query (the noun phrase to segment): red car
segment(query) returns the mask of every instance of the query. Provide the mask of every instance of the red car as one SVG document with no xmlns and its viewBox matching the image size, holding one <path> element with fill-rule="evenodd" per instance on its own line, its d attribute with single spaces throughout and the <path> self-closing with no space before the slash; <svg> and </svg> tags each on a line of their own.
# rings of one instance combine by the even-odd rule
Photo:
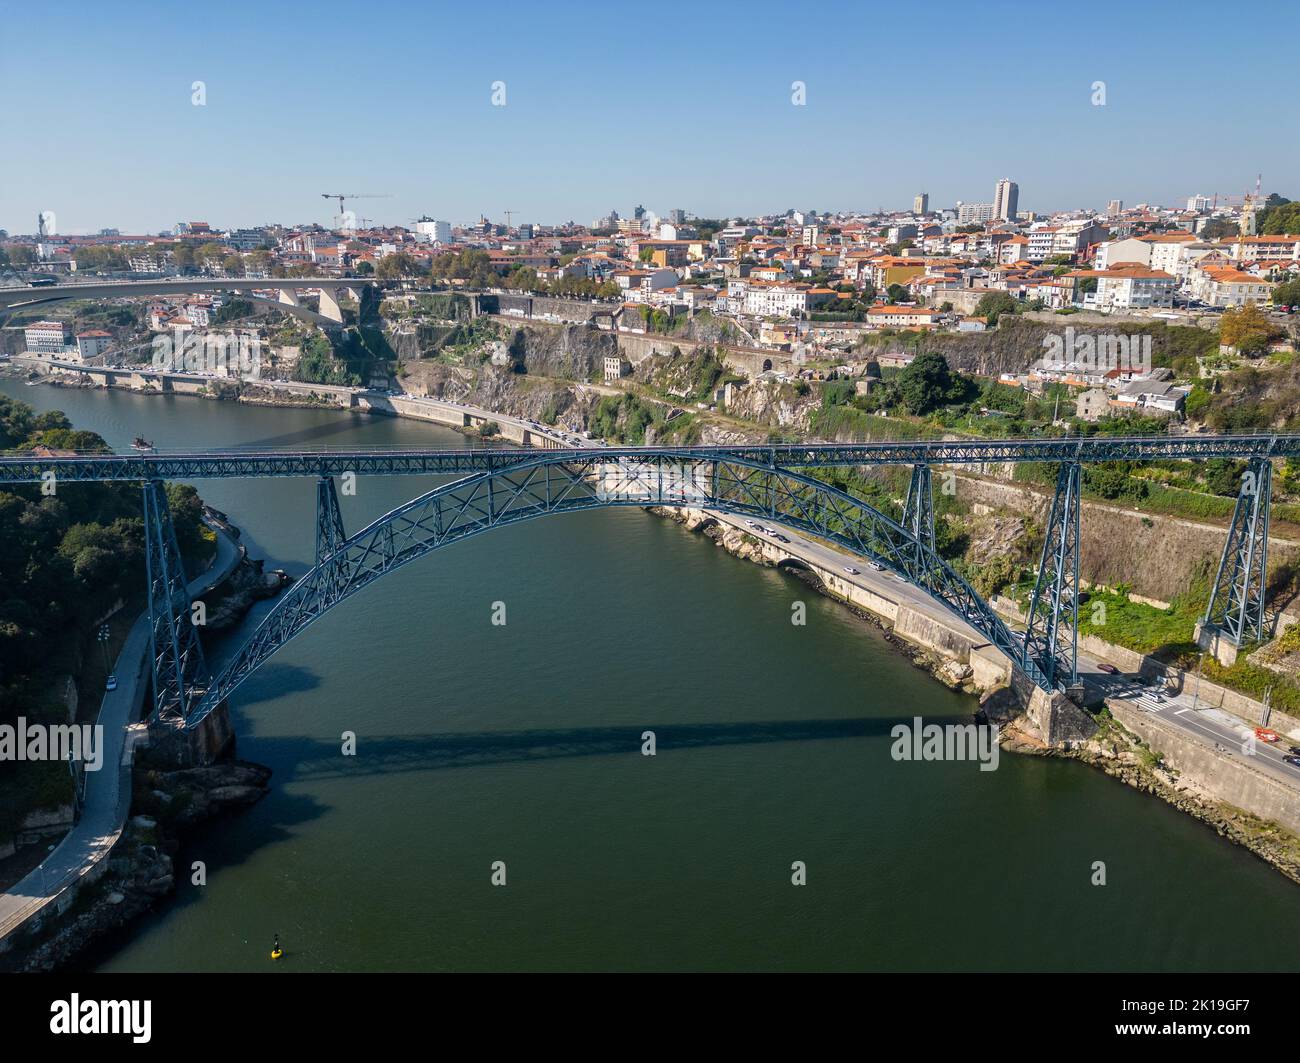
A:
<svg viewBox="0 0 1300 1063">
<path fill-rule="evenodd" d="M 1280 737 L 1279 733 L 1272 729 L 1263 727 L 1256 727 L 1254 730 L 1255 737 L 1262 741 L 1270 743 L 1275 743 L 1279 741 Z"/>
</svg>

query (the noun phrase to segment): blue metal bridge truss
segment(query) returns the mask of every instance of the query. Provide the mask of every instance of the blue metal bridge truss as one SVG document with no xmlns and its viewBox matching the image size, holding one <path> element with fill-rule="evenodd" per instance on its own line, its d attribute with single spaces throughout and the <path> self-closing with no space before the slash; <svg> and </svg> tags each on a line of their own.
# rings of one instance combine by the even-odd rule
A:
<svg viewBox="0 0 1300 1063">
<path fill-rule="evenodd" d="M 0 483 L 134 481 L 143 483 L 155 717 L 175 720 L 192 730 L 277 650 L 329 610 L 388 572 L 471 535 L 545 515 L 611 506 L 687 506 L 755 517 L 811 535 L 881 564 L 917 586 L 981 633 L 1031 682 L 1047 692 L 1076 684 L 1081 462 L 1242 457 L 1249 461 L 1203 624 L 1224 633 L 1237 645 L 1264 638 L 1271 459 L 1300 456 L 1300 435 L 1105 437 L 1041 440 L 981 440 L 661 448 L 308 450 L 126 455 L 0 455 Z M 317 476 L 316 560 L 312 569 L 288 591 L 220 674 L 210 678 L 190 615 L 190 601 L 166 501 L 165 478 Z M 1024 632 L 1013 632 L 935 550 L 931 466 L 1052 461 L 1059 469 L 1037 577 Z M 345 475 L 469 475 L 416 497 L 349 538 L 345 533 L 333 477 Z M 909 464 L 911 479 L 901 523 L 796 468 Z"/>
<path fill-rule="evenodd" d="M 989 606 L 934 550 L 932 533 L 917 538 L 911 530 L 858 499 L 823 482 L 798 473 L 744 462 L 701 459 L 686 461 L 671 453 L 618 458 L 597 449 L 574 453 L 532 452 L 531 461 L 499 472 L 479 473 L 437 488 L 397 508 L 339 544 L 320 533 L 315 567 L 285 594 L 246 643 L 211 682 L 186 719 L 194 727 L 277 650 L 335 606 L 384 575 L 439 548 L 484 532 L 546 515 L 613 506 L 688 506 L 756 518 L 825 540 L 882 565 L 914 583 L 959 616 L 1015 661 L 1034 683 L 1048 688 L 1058 667 L 1035 653 L 1026 655 L 1023 637 L 1011 631 Z M 336 506 L 331 480 L 322 477 L 317 492 L 322 505 L 317 527 L 334 526 L 329 507 Z"/>
<path fill-rule="evenodd" d="M 684 460 L 734 460 L 776 468 L 891 465 L 940 465 L 1035 462 L 1094 462 L 1118 460 L 1201 459 L 1215 458 L 1254 459 L 1300 457 L 1300 435 L 1267 435 L 1257 434 L 990 440 L 954 440 L 833 444 L 797 444 L 662 448 L 600 448 L 605 455 L 623 457 L 675 455 Z M 196 453 L 92 454 L 42 456 L 18 453 L 0 454 L 0 484 L 38 482 L 49 472 L 60 482 L 91 481 L 125 481 L 282 476 L 393 475 L 458 475 L 496 471 L 533 461 L 536 449 L 482 447 L 457 449 L 247 450 Z"/>
</svg>

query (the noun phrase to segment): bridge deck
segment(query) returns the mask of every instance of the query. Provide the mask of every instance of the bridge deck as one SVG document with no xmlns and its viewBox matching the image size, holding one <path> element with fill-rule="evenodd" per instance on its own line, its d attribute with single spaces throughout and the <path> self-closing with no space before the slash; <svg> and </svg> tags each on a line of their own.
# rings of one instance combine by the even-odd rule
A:
<svg viewBox="0 0 1300 1063">
<path fill-rule="evenodd" d="M 626 459 L 730 460 L 785 469 L 832 466 L 999 463 L 1179 459 L 1300 457 L 1300 434 L 1260 434 L 1032 439 L 893 441 L 839 444 L 797 444 L 694 447 L 578 447 L 547 450 L 485 446 L 460 449 L 375 448 L 153 452 L 134 454 L 59 454 L 46 456 L 9 452 L 0 457 L 0 483 L 40 482 L 49 472 L 62 481 L 123 481 L 340 475 L 346 472 L 370 475 L 456 475 L 498 470 L 527 462 L 564 460 L 567 454 L 580 461 Z"/>
</svg>

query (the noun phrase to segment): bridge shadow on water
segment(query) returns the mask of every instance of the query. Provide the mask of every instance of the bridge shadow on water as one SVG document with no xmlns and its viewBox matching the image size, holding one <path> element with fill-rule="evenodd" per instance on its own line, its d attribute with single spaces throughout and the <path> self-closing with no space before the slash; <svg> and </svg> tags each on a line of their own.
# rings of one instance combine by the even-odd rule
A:
<svg viewBox="0 0 1300 1063">
<path fill-rule="evenodd" d="M 351 433 L 363 424 L 363 418 L 355 416 L 334 417 L 321 424 L 276 436 L 257 440 L 251 440 L 241 445 L 246 449 L 265 449 L 288 448 L 304 445 L 342 434 Z"/>
<path fill-rule="evenodd" d="M 643 728 L 624 726 L 512 731 L 431 733 L 410 735 L 357 735 L 356 756 L 343 756 L 338 742 L 318 742 L 292 738 L 258 740 L 258 744 L 282 767 L 279 783 L 476 767 L 578 757 L 640 754 Z M 661 725 L 654 728 L 657 751 L 793 742 L 886 737 L 897 723 L 911 724 L 911 717 Z"/>
<path fill-rule="evenodd" d="M 271 703 L 285 696 L 310 692 L 321 687 L 321 678 L 317 673 L 307 668 L 291 664 L 268 663 L 257 670 L 254 677 L 240 691 L 241 699 L 246 705 Z M 256 692 L 256 688 L 262 681 L 268 681 L 273 688 L 262 694 Z M 223 662 L 217 660 L 213 668 L 219 668 Z"/>
</svg>

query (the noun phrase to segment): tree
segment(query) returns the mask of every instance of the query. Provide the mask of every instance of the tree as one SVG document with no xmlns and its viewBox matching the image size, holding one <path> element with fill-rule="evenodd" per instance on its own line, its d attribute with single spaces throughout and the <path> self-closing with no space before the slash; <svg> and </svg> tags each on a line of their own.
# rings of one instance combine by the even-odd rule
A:
<svg viewBox="0 0 1300 1063">
<path fill-rule="evenodd" d="M 910 294 L 907 289 L 902 285 L 896 283 L 889 285 L 886 292 L 888 300 L 892 303 L 906 302 L 910 300 Z"/>
<path fill-rule="evenodd" d="M 1014 315 L 1017 311 L 1017 302 L 1010 294 L 1004 291 L 992 291 L 981 298 L 975 307 L 975 316 L 985 317 L 990 325 L 996 325 L 999 318 L 1002 314 Z"/>
<path fill-rule="evenodd" d="M 1241 307 L 1227 310 L 1221 318 L 1219 334 L 1221 344 L 1233 347 L 1244 355 L 1259 355 L 1266 351 L 1277 330 L 1259 308 L 1251 302 Z"/>
<path fill-rule="evenodd" d="M 1274 291 L 1272 297 L 1275 306 L 1295 306 L 1300 305 L 1300 278 L 1280 284 Z"/>
<path fill-rule="evenodd" d="M 376 267 L 375 276 L 382 280 L 393 280 L 416 275 L 420 270 L 420 266 L 412 256 L 404 252 L 400 252 L 388 255 L 381 259 Z"/>
<path fill-rule="evenodd" d="M 895 381 L 896 391 L 900 402 L 910 413 L 919 415 L 927 413 L 959 397 L 964 388 L 964 382 L 953 376 L 943 355 L 936 352 L 925 352 L 918 355 L 899 374 Z"/>
<path fill-rule="evenodd" d="M 1233 497 L 1237 495 L 1242 471 L 1246 463 L 1224 458 L 1213 458 L 1205 462 L 1204 475 L 1206 485 L 1214 494 L 1226 497 Z"/>
<path fill-rule="evenodd" d="M 1219 240 L 1238 234 L 1239 228 L 1238 224 L 1227 219 L 1215 217 L 1210 219 L 1200 228 L 1198 235 L 1205 240 Z"/>
<path fill-rule="evenodd" d="M 1266 203 L 1265 209 L 1257 214 L 1256 223 L 1256 231 L 1262 235 L 1291 235 L 1300 234 L 1300 203 L 1285 200 L 1273 194 Z"/>
</svg>

